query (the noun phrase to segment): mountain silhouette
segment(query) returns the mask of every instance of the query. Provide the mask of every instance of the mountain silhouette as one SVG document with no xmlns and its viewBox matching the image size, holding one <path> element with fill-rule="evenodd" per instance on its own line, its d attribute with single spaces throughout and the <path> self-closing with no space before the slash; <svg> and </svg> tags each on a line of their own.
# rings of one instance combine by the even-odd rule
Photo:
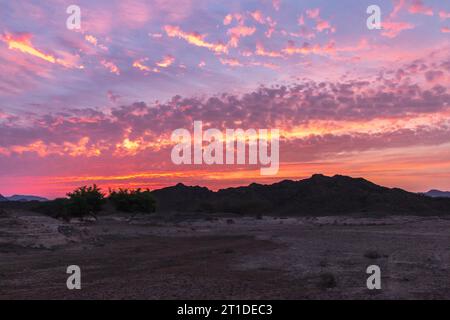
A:
<svg viewBox="0 0 450 320">
<path fill-rule="evenodd" d="M 450 192 L 448 191 L 442 191 L 433 189 L 425 193 L 426 196 L 432 197 L 437 198 L 435 197 L 450 198 Z"/>
<path fill-rule="evenodd" d="M 26 195 L 15 195 L 8 197 L 4 197 L 4 196 L 0 194 L 0 202 L 4 202 L 8 201 L 19 202 L 39 201 L 41 202 L 44 201 L 48 201 L 48 199 L 42 197 Z"/>
<path fill-rule="evenodd" d="M 18 201 L 22 202 L 35 201 L 48 201 L 48 199 L 42 197 L 27 195 L 14 195 L 5 199 L 9 200 L 7 201 Z"/>
<path fill-rule="evenodd" d="M 310 178 L 298 181 L 286 180 L 269 185 L 258 184 L 254 183 L 244 187 L 222 189 L 216 192 L 204 187 L 194 186 L 178 185 L 153 191 L 159 211 L 196 212 L 228 212 L 240 214 L 309 215 L 331 215 L 368 213 L 373 214 L 419 214 L 431 215 L 450 214 L 450 199 L 433 198 L 399 189 L 380 186 L 362 178 L 355 178 L 339 175 L 331 177 L 319 174 L 315 174 Z"/>
</svg>

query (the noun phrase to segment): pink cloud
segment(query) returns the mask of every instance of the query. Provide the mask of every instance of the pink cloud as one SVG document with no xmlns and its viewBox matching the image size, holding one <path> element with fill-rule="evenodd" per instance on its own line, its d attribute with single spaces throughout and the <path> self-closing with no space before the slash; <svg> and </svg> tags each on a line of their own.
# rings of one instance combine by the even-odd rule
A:
<svg viewBox="0 0 450 320">
<path fill-rule="evenodd" d="M 233 67 L 240 67 L 244 65 L 237 59 L 235 58 L 222 58 L 222 57 L 219 59 L 222 64 L 227 65 Z"/>
<path fill-rule="evenodd" d="M 394 38 L 398 36 L 402 31 L 414 29 L 416 27 L 412 24 L 407 22 L 400 22 L 384 21 L 383 20 L 382 25 L 383 30 L 381 34 L 386 37 L 390 38 Z"/>
<path fill-rule="evenodd" d="M 443 10 L 442 10 L 440 11 L 439 12 L 439 16 L 442 20 L 449 19 L 450 17 L 450 12 L 447 12 Z"/>
<path fill-rule="evenodd" d="M 336 32 L 336 27 L 332 26 L 330 22 L 321 18 L 320 15 L 320 11 L 319 7 L 314 9 L 310 9 L 306 10 L 306 14 L 308 17 L 316 22 L 316 26 L 315 29 L 319 32 L 328 31 L 332 33 Z M 304 25 L 304 20 L 301 21 Z"/>
<path fill-rule="evenodd" d="M 142 27 L 145 23 L 149 21 L 152 13 L 150 7 L 146 1 L 138 0 L 128 0 L 126 1 L 120 1 L 119 4 L 118 13 L 120 17 L 121 24 L 130 28 L 137 28 Z"/>
<path fill-rule="evenodd" d="M 410 13 L 415 14 L 422 14 L 431 16 L 435 13 L 433 13 L 433 9 L 429 6 L 426 6 L 423 2 L 422 0 L 412 0 L 412 2 L 409 7 L 408 10 Z"/>
<path fill-rule="evenodd" d="M 280 10 L 281 4 L 281 0 L 272 0 L 272 4 L 275 10 L 278 11 Z"/>
<path fill-rule="evenodd" d="M 283 52 L 289 55 L 298 54 L 307 55 L 312 54 L 321 55 L 325 55 L 334 54 L 336 51 L 335 44 L 334 42 L 330 42 L 324 46 L 318 45 L 319 44 L 312 45 L 308 43 L 304 42 L 302 46 L 296 46 L 294 42 L 292 41 L 288 41 L 288 45 L 283 49 Z"/>
<path fill-rule="evenodd" d="M 312 19 L 316 19 L 319 18 L 320 14 L 320 10 L 319 8 L 316 8 L 312 9 L 307 9 L 306 12 L 307 16 Z"/>
</svg>

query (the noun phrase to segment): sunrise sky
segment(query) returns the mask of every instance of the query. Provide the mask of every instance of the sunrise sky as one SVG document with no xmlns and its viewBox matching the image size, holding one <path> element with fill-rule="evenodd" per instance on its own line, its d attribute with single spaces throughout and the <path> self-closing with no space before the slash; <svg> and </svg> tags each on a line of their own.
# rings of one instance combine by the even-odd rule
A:
<svg viewBox="0 0 450 320">
<path fill-rule="evenodd" d="M 415 191 L 426 191 L 431 188 L 450 189 L 450 1 L 436 0 L 291 0 L 223 0 L 161 0 L 49 1 L 0 0 L 0 194 L 33 194 L 54 198 L 84 184 L 96 183 L 105 188 L 122 186 L 159 188 L 181 182 L 217 188 L 308 177 L 313 173 L 340 174 L 363 177 L 380 184 Z M 280 171 L 275 177 L 261 177 L 257 166 L 175 166 L 170 159 L 172 130 L 179 128 L 192 129 L 193 120 L 201 120 L 207 128 L 280 128 Z M 383 30 L 368 30 L 366 8 L 374 3 L 381 7 Z M 81 30 L 66 29 L 67 7 L 72 3 L 81 7 Z"/>
</svg>

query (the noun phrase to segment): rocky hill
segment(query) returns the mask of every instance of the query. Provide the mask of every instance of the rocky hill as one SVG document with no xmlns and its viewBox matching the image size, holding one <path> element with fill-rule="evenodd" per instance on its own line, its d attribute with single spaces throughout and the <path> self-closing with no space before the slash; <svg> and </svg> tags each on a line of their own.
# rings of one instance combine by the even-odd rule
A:
<svg viewBox="0 0 450 320">
<path fill-rule="evenodd" d="M 367 213 L 380 214 L 418 214 L 423 215 L 450 214 L 450 199 L 433 198 L 396 188 L 389 188 L 377 185 L 364 179 L 338 175 L 332 177 L 316 174 L 310 178 L 298 181 L 286 180 L 271 185 L 253 184 L 243 187 L 224 189 L 214 192 L 206 188 L 196 186 L 192 187 L 181 184 L 175 186 L 152 191 L 157 201 L 158 211 L 203 212 L 231 212 L 241 214 L 278 214 L 301 215 L 331 215 Z"/>
</svg>

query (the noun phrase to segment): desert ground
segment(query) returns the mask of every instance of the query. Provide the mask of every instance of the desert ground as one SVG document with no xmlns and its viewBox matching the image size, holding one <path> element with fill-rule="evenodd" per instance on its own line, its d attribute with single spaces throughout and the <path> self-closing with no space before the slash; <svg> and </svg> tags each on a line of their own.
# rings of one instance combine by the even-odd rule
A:
<svg viewBox="0 0 450 320">
<path fill-rule="evenodd" d="M 450 219 L 435 217 L 396 216 L 375 218 L 359 217 L 273 217 L 267 216 L 251 217 L 216 215 L 173 215 L 143 216 L 111 215 L 85 220 L 75 219 L 67 222 L 30 212 L 4 211 L 0 214 L 0 299 L 450 299 Z M 366 267 L 375 264 L 381 268 L 382 290 L 368 290 L 366 286 Z M 78 265 L 81 269 L 82 290 L 68 290 L 66 268 L 70 265 Z"/>
</svg>

